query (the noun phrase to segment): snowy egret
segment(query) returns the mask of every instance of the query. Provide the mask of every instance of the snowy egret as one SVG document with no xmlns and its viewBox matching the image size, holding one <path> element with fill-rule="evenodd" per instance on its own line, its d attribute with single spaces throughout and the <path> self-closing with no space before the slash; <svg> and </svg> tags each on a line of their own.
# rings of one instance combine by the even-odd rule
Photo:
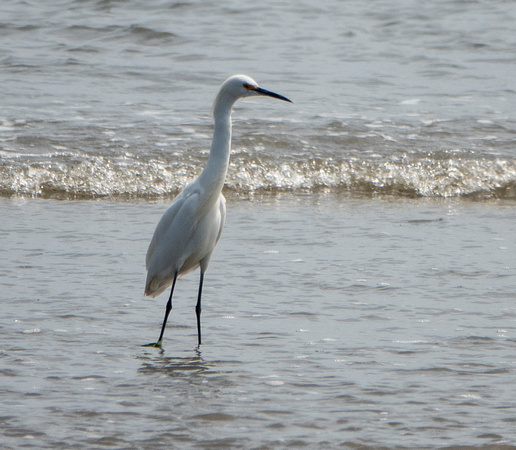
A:
<svg viewBox="0 0 516 450">
<path fill-rule="evenodd" d="M 147 274 L 145 295 L 155 297 L 172 285 L 158 342 L 147 345 L 161 348 L 164 332 L 169 314 L 172 308 L 172 298 L 176 282 L 178 278 L 200 267 L 200 278 L 196 308 L 198 342 L 201 346 L 201 299 L 204 275 L 215 247 L 220 237 L 224 224 L 226 211 L 225 200 L 221 192 L 224 184 L 229 162 L 231 147 L 231 113 L 233 105 L 238 99 L 253 96 L 268 96 L 288 102 L 292 102 L 285 97 L 262 88 L 250 77 L 243 75 L 235 75 L 226 80 L 222 85 L 213 105 L 214 133 L 208 162 L 200 175 L 179 194 L 158 223 L 146 255 Z"/>
</svg>

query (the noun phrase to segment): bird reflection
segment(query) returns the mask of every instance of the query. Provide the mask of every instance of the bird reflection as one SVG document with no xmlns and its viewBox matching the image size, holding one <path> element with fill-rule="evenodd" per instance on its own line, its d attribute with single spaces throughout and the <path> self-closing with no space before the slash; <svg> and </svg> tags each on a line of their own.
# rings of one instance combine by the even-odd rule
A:
<svg viewBox="0 0 516 450">
<path fill-rule="evenodd" d="M 158 374 L 176 378 L 180 378 L 186 376 L 197 375 L 216 374 L 217 372 L 213 367 L 213 363 L 208 363 L 203 360 L 200 350 L 196 349 L 194 354 L 190 356 L 180 357 L 169 357 L 163 356 L 163 352 L 158 356 L 143 356 L 139 358 L 144 360 L 141 367 L 137 372 L 148 375 Z"/>
</svg>

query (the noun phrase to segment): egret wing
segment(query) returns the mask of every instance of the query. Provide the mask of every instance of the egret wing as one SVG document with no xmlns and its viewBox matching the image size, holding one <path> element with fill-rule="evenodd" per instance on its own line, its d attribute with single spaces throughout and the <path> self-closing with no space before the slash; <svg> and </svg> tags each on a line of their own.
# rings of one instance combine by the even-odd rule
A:
<svg viewBox="0 0 516 450">
<path fill-rule="evenodd" d="M 157 225 L 147 251 L 146 258 L 146 268 L 148 269 L 151 260 L 155 250 L 156 246 L 160 243 L 161 239 L 165 232 L 167 227 L 173 222 L 175 217 L 180 209 L 183 203 L 179 197 L 177 197 L 170 207 L 166 211 L 161 218 Z"/>
<path fill-rule="evenodd" d="M 147 276 L 146 291 L 147 295 L 158 295 L 171 284 L 175 271 L 179 272 L 185 260 L 189 256 L 186 251 L 196 225 L 199 196 L 197 191 L 191 191 L 177 197 L 175 201 L 164 214 L 157 226 L 146 256 Z"/>
</svg>

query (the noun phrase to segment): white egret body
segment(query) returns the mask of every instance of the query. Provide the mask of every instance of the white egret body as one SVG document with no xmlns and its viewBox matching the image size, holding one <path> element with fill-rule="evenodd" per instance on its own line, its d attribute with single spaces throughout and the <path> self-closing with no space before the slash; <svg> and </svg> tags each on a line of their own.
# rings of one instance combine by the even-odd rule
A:
<svg viewBox="0 0 516 450">
<path fill-rule="evenodd" d="M 177 197 L 162 217 L 157 226 L 146 256 L 147 277 L 145 291 L 146 296 L 156 297 L 172 285 L 160 336 L 157 342 L 149 345 L 161 347 L 167 320 L 172 307 L 172 297 L 176 281 L 180 277 L 200 267 L 200 279 L 196 309 L 198 337 L 198 344 L 201 345 L 201 328 L 200 323 L 202 290 L 204 275 L 215 247 L 221 235 L 224 224 L 226 211 L 225 200 L 221 193 L 225 181 L 231 149 L 231 113 L 234 103 L 241 98 L 260 95 L 267 96 L 290 102 L 287 98 L 259 87 L 253 79 L 244 75 L 235 75 L 226 80 L 221 87 L 213 107 L 213 113 L 215 124 L 213 138 L 208 162 L 199 177 L 187 186 Z"/>
</svg>

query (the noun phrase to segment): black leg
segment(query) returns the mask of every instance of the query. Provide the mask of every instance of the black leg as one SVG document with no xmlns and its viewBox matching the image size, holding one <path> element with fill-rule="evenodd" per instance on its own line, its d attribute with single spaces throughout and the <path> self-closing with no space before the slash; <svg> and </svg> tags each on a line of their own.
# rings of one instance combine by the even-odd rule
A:
<svg viewBox="0 0 516 450">
<path fill-rule="evenodd" d="M 148 344 L 145 346 L 151 346 L 161 348 L 162 344 L 163 337 L 168 317 L 172 309 L 172 298 L 177 278 L 178 274 L 177 271 L 174 276 L 174 278 L 171 289 L 169 298 L 167 303 L 166 306 L 165 316 L 163 322 L 159 339 L 156 343 Z"/>
<path fill-rule="evenodd" d="M 202 308 L 201 307 L 201 300 L 203 283 L 204 275 L 204 274 L 201 270 L 200 278 L 200 282 L 199 286 L 197 303 L 195 308 L 197 320 L 198 340 L 198 344 L 200 347 L 201 343 L 201 324 L 200 320 Z"/>
</svg>

